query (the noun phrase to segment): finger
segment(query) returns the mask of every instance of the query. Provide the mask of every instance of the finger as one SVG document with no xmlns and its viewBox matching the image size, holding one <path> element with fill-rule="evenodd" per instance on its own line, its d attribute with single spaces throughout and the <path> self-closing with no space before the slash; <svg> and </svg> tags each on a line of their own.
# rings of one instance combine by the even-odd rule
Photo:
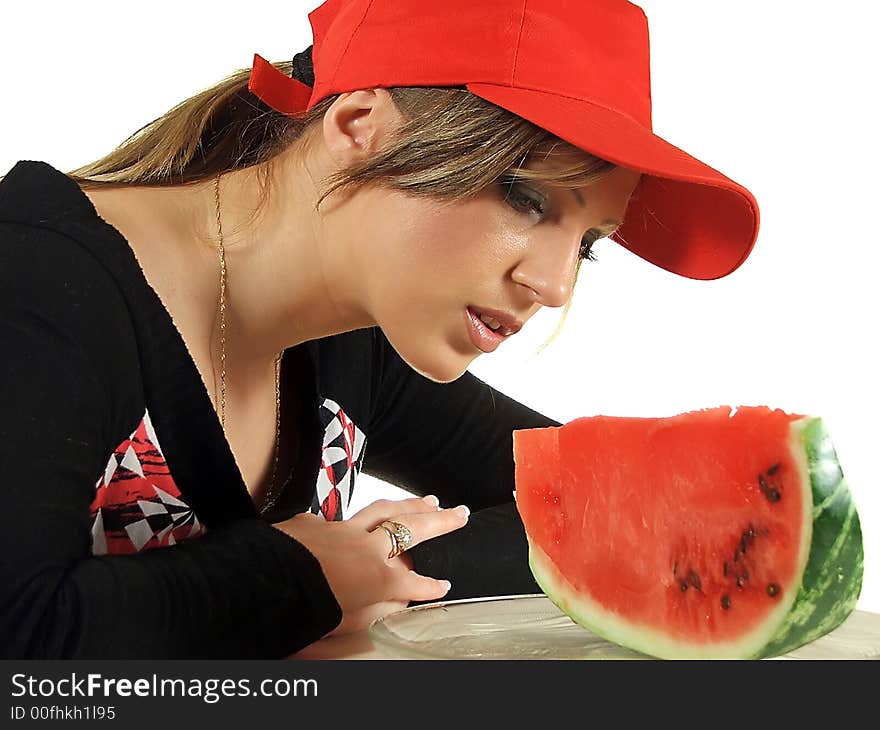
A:
<svg viewBox="0 0 880 730">
<path fill-rule="evenodd" d="M 391 520 L 404 525 L 412 534 L 412 541 L 406 548 L 410 548 L 425 541 L 460 528 L 466 524 L 469 514 L 469 509 L 464 505 L 454 508 L 442 509 L 429 513 L 415 513 L 396 516 Z M 377 529 L 371 531 L 375 542 L 388 553 L 394 547 L 394 541 L 387 530 L 380 525 Z"/>
<path fill-rule="evenodd" d="M 467 523 L 470 513 L 469 509 L 465 504 L 454 508 L 442 509 L 432 513 L 424 513 L 407 515 L 397 521 L 403 521 L 413 533 L 414 537 L 413 545 L 423 542 L 463 527 Z"/>
<path fill-rule="evenodd" d="M 393 518 L 398 515 L 415 513 L 428 511 L 432 512 L 438 510 L 439 500 L 433 495 L 397 500 L 382 499 L 372 503 L 362 509 L 350 518 L 349 522 L 368 531 L 372 531 L 382 522 Z"/>
<path fill-rule="evenodd" d="M 447 580 L 437 579 L 419 574 L 414 571 L 406 571 L 394 585 L 394 598 L 407 601 L 428 601 L 441 599 L 450 591 L 451 583 Z"/>
</svg>

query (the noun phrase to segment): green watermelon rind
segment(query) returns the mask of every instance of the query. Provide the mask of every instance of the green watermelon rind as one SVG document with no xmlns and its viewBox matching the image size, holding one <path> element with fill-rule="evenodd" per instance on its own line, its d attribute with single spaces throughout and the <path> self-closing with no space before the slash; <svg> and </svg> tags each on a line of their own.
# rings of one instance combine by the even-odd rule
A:
<svg viewBox="0 0 880 730">
<path fill-rule="evenodd" d="M 819 417 L 793 422 L 792 427 L 806 453 L 812 496 L 812 542 L 809 555 L 793 607 L 773 637 L 760 653 L 761 657 L 779 656 L 794 650 L 830 632 L 842 623 L 855 608 L 861 591 L 864 558 L 861 528 L 856 506 L 824 422 Z"/>
<path fill-rule="evenodd" d="M 609 641 L 648 655 L 663 658 L 719 659 L 730 658 L 763 658 L 785 654 L 828 633 L 841 624 L 854 609 L 860 593 L 863 569 L 863 553 L 860 524 L 853 500 L 826 428 L 821 418 L 802 418 L 791 424 L 791 451 L 802 472 L 802 484 L 810 483 L 810 491 L 804 494 L 804 516 L 801 552 L 796 581 L 797 591 L 783 591 L 782 599 L 761 625 L 735 642 L 718 642 L 700 645 L 677 640 L 652 627 L 634 625 L 631 621 L 605 609 L 583 592 L 572 587 L 544 551 L 527 535 L 530 569 L 536 581 L 551 601 L 577 623 Z"/>
</svg>

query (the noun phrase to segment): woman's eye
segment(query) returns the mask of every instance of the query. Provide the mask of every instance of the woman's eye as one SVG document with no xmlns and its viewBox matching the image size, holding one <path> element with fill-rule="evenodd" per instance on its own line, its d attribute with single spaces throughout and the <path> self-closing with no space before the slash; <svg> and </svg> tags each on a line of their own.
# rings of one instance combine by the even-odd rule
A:
<svg viewBox="0 0 880 730">
<path fill-rule="evenodd" d="M 540 218 L 544 216 L 546 212 L 546 204 L 543 196 L 520 183 L 502 182 L 502 188 L 505 200 L 511 207 L 520 212 L 528 214 L 534 214 Z"/>
<path fill-rule="evenodd" d="M 536 216 L 539 220 L 544 218 L 547 213 L 547 201 L 545 196 L 523 184 L 507 180 L 501 180 L 501 187 L 505 202 L 514 209 L 525 214 Z M 597 261 L 597 256 L 592 249 L 597 240 L 602 237 L 589 231 L 582 239 L 578 257 L 583 260 Z"/>
</svg>

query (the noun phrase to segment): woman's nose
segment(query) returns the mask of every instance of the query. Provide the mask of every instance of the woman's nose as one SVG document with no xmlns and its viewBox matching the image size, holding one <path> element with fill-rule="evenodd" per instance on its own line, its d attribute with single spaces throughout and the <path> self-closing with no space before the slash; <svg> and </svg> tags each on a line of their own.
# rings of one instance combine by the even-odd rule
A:
<svg viewBox="0 0 880 730">
<path fill-rule="evenodd" d="M 515 282 L 530 290 L 532 300 L 546 307 L 561 307 L 567 303 L 573 291 L 577 256 L 579 249 L 579 241 L 577 246 L 565 245 L 544 246 L 543 244 L 532 244 L 529 251 L 522 259 L 512 273 L 512 277 Z"/>
</svg>

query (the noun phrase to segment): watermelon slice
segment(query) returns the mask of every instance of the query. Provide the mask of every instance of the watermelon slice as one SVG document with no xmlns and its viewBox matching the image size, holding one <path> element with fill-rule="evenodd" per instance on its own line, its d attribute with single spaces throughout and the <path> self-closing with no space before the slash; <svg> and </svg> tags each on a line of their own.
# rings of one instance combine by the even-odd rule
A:
<svg viewBox="0 0 880 730">
<path fill-rule="evenodd" d="M 853 611 L 861 589 L 863 557 L 860 521 L 835 451 L 821 419 L 756 406 L 712 408 L 664 418 L 587 417 L 560 426 L 513 432 L 517 506 L 527 532 L 531 573 L 550 599 L 575 621 L 614 643 L 660 658 L 757 658 L 784 654 L 833 630 Z"/>
</svg>

